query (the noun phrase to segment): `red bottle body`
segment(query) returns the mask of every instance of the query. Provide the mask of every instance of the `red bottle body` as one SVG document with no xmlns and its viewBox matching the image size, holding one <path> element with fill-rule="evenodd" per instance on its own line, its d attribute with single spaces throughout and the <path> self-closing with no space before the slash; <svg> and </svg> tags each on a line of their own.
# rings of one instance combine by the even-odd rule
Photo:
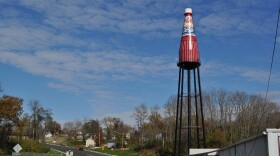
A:
<svg viewBox="0 0 280 156">
<path fill-rule="evenodd" d="M 179 53 L 179 61 L 177 65 L 179 67 L 181 67 L 185 69 L 192 69 L 196 68 L 201 65 L 200 64 L 199 49 L 198 50 L 197 40 L 194 31 L 194 26 L 192 16 L 192 10 L 189 8 L 187 8 L 185 13 L 185 17 L 183 29 L 180 46 Z"/>
</svg>

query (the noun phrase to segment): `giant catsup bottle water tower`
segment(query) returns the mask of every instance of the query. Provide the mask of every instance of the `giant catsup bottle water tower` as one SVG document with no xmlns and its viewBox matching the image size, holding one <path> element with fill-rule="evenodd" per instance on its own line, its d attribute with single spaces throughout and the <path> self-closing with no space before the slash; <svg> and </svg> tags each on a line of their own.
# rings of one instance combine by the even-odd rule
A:
<svg viewBox="0 0 280 156">
<path fill-rule="evenodd" d="M 204 120 L 201 90 L 200 75 L 199 68 L 201 64 L 200 61 L 198 46 L 197 41 L 194 30 L 194 25 L 192 15 L 192 8 L 185 8 L 185 16 L 183 29 L 180 46 L 179 53 L 179 61 L 177 65 L 179 68 L 178 94 L 177 99 L 177 104 L 176 123 L 174 145 L 174 150 L 173 155 L 181 155 L 185 151 L 189 156 L 189 149 L 193 147 L 199 148 L 203 146 L 205 149 L 205 135 Z M 187 93 L 184 92 L 184 74 L 187 70 Z M 188 150 L 183 150 L 186 146 Z M 186 143 L 187 145 L 181 146 Z M 187 110 L 187 113 L 184 112 Z M 187 132 L 187 136 L 185 135 Z"/>
<path fill-rule="evenodd" d="M 185 11 L 185 17 L 182 34 L 180 47 L 179 52 L 179 61 L 177 65 L 178 67 L 186 69 L 191 69 L 198 68 L 200 65 L 199 51 L 198 48 L 196 37 L 194 33 L 194 25 L 192 17 L 192 9 L 190 8 L 186 8 Z"/>
</svg>

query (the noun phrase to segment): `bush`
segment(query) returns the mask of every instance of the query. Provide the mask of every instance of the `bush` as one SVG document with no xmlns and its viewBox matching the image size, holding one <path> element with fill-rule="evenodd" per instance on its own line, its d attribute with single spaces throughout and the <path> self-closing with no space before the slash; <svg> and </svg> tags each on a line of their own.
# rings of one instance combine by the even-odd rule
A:
<svg viewBox="0 0 280 156">
<path fill-rule="evenodd" d="M 67 145 L 70 146 L 80 145 L 84 145 L 85 143 L 82 141 L 80 141 L 72 139 L 67 139 Z"/>
<path fill-rule="evenodd" d="M 23 140 L 25 141 L 21 141 L 20 144 L 23 149 L 22 151 L 27 152 L 42 153 L 46 153 L 50 151 L 51 150 L 47 147 L 45 147 L 42 143 L 41 145 L 38 141 L 30 140 Z"/>
<path fill-rule="evenodd" d="M 173 143 L 171 142 L 166 142 L 164 148 L 162 146 L 158 146 L 155 151 L 156 155 L 159 156 L 172 156 L 173 154 Z"/>
<path fill-rule="evenodd" d="M 132 148 L 133 151 L 138 152 L 143 148 L 139 145 L 135 146 Z"/>
<path fill-rule="evenodd" d="M 151 149 L 155 147 L 156 147 L 156 142 L 154 141 L 148 141 L 144 144 L 144 148 L 147 149 Z"/>
<path fill-rule="evenodd" d="M 158 148 L 157 148 L 155 152 L 157 156 L 172 156 L 173 154 L 172 148 L 166 147 L 164 148 L 160 147 Z"/>
<path fill-rule="evenodd" d="M 9 141 L 6 141 L 0 145 L 0 155 L 7 155 L 12 153 L 13 152 L 13 148 L 16 144 L 16 142 L 12 140 L 7 140 Z"/>
</svg>

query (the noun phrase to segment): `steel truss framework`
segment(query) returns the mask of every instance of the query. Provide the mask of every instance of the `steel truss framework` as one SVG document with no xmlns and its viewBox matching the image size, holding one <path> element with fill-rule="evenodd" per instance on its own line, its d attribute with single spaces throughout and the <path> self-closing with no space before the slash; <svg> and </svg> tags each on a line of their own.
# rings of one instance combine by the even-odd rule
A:
<svg viewBox="0 0 280 156">
<path fill-rule="evenodd" d="M 177 106 L 176 119 L 175 132 L 174 147 L 173 156 L 179 156 L 186 152 L 189 156 L 189 149 L 193 147 L 201 148 L 202 147 L 206 148 L 205 136 L 204 117 L 203 112 L 203 108 L 201 92 L 200 74 L 199 70 L 199 66 L 193 69 L 186 69 L 183 67 L 179 67 L 178 95 L 177 96 Z M 184 92 L 184 74 L 187 70 L 187 93 Z M 184 126 L 184 119 L 187 120 L 187 126 Z M 187 110 L 187 115 L 185 115 L 183 110 Z M 192 113 L 192 106 L 196 107 Z M 193 85 L 190 83 L 193 79 Z M 186 151 L 183 153 L 185 147 Z M 185 133 L 187 132 L 187 138 Z M 185 137 L 188 140 L 184 140 Z M 190 87 L 193 86 L 193 89 Z M 194 123 L 191 122 L 194 121 Z"/>
</svg>

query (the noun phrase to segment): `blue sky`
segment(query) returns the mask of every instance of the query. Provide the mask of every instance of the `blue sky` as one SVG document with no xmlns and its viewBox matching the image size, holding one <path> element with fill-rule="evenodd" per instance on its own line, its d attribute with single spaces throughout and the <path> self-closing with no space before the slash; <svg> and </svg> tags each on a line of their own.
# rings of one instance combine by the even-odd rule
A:
<svg viewBox="0 0 280 156">
<path fill-rule="evenodd" d="M 279 1 L 275 0 L 215 0 L 207 1 L 197 0 L 193 1 L 179 0 L 124 0 L 120 1 L 112 0 L 71 0 L 67 1 L 45 0 L 36 0 L 8 1 L 2 0 L 0 4 L 0 83 L 6 94 L 20 97 L 24 99 L 24 111 L 29 112 L 28 104 L 30 100 L 38 99 L 43 106 L 52 109 L 55 120 L 62 122 L 86 118 L 100 119 L 105 116 L 119 117 L 127 123 L 133 123 L 131 113 L 136 105 L 144 103 L 150 107 L 156 105 L 163 106 L 169 97 L 177 93 L 178 73 L 177 61 L 184 16 L 184 10 L 187 6 L 192 8 L 196 34 L 201 58 L 201 78 L 203 90 L 214 89 L 225 89 L 231 91 L 239 90 L 252 94 L 265 94 L 275 34 Z M 274 101 L 280 103 L 280 39 L 278 35 L 269 93 L 269 98 Z"/>
</svg>

